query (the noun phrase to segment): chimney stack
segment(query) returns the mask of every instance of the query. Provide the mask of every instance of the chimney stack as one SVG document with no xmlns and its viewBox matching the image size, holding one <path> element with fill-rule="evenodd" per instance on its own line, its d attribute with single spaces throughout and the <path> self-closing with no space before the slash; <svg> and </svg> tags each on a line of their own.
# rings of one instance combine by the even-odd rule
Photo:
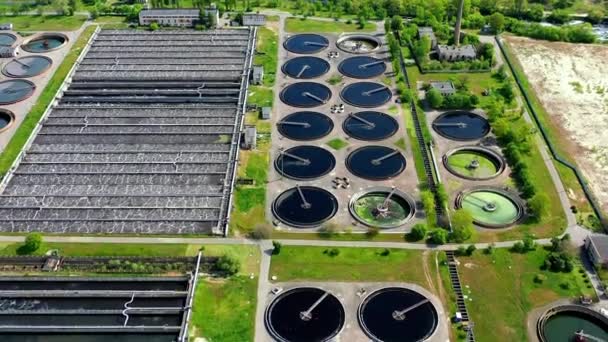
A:
<svg viewBox="0 0 608 342">
<path fill-rule="evenodd" d="M 461 23 L 463 11 L 464 4 L 464 0 L 460 0 L 457 12 L 457 16 L 455 25 L 454 34 L 454 42 L 455 46 L 459 46 L 460 42 L 460 37 Z"/>
</svg>

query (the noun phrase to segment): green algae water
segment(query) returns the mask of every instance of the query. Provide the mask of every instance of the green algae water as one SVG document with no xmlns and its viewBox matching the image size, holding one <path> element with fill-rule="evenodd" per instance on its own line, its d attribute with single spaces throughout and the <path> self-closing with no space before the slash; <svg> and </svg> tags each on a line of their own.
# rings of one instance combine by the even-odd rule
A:
<svg viewBox="0 0 608 342">
<path fill-rule="evenodd" d="M 475 222 L 483 225 L 502 226 L 508 225 L 514 223 L 519 218 L 520 212 L 518 207 L 513 200 L 504 195 L 497 192 L 486 190 L 477 190 L 464 195 L 461 204 L 462 208 L 470 212 Z"/>
</svg>

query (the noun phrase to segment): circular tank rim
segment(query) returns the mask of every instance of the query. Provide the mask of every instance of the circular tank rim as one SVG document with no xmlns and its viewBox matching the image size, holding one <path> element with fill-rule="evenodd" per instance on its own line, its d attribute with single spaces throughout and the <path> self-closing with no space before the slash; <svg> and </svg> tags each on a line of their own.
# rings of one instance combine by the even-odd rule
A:
<svg viewBox="0 0 608 342">
<path fill-rule="evenodd" d="M 336 42 L 336 46 L 341 50 L 345 52 L 357 55 L 363 55 L 378 51 L 383 44 L 381 40 L 372 35 L 362 34 L 347 34 L 338 38 Z M 354 52 L 350 50 L 343 49 L 341 46 L 341 43 L 347 40 L 352 40 L 350 39 L 370 40 L 377 44 L 377 46 L 369 51 L 365 52 Z"/>
<path fill-rule="evenodd" d="M 0 109 L 0 113 L 3 113 L 9 116 L 10 118 L 10 120 L 8 124 L 4 127 L 0 128 L 0 133 L 1 133 L 7 130 L 13 126 L 15 122 L 16 118 L 14 113 L 12 111 L 5 109 Z"/>
<path fill-rule="evenodd" d="M 36 85 L 32 82 L 23 78 L 12 78 L 2 81 L 0 81 L 0 84 L 7 82 L 15 82 L 13 81 L 27 82 L 31 87 L 32 91 L 26 96 L 13 101 L 4 102 L 0 100 L 0 105 L 9 105 L 17 103 L 25 100 L 29 98 L 34 94 L 36 89 Z"/>
<path fill-rule="evenodd" d="M 281 195 L 288 191 L 296 189 L 296 187 L 291 187 L 279 193 L 280 194 L 273 199 L 271 206 L 271 211 L 274 217 L 282 223 L 291 227 L 302 229 L 313 229 L 319 227 L 324 223 L 328 221 L 334 217 L 337 213 L 339 209 L 339 203 L 336 197 L 332 193 L 325 189 L 317 186 L 309 185 L 305 185 L 300 187 L 302 189 L 310 188 L 322 191 L 330 195 L 336 205 L 331 215 L 329 216 L 321 222 L 316 223 L 312 224 L 294 224 L 286 221 L 282 219 L 280 215 L 278 215 L 276 207 L 277 205 L 277 201 Z"/>
<path fill-rule="evenodd" d="M 299 80 L 308 80 L 317 78 L 322 76 L 326 74 L 330 71 L 331 67 L 331 65 L 329 62 L 322 58 L 313 56 L 298 56 L 300 57 L 295 57 L 284 62 L 282 66 L 281 65 L 281 70 L 283 74 L 291 78 Z M 290 62 L 297 59 L 301 59 L 303 58 L 313 58 L 322 61 L 327 68 L 325 71 L 317 76 L 313 77 L 295 77 L 289 74 L 286 70 L 286 65 Z"/>
<path fill-rule="evenodd" d="M 458 110 L 450 110 L 443 113 L 436 117 L 431 124 L 432 129 L 438 134 L 444 138 L 450 140 L 464 142 L 469 141 L 473 141 L 482 139 L 488 135 L 491 131 L 491 127 L 488 120 L 486 116 L 478 112 L 471 110 L 471 111 L 456 109 Z M 455 113 L 461 113 L 472 114 L 478 116 L 482 118 L 487 122 L 489 127 L 486 133 L 482 137 L 472 139 L 468 139 L 456 138 L 445 134 L 439 130 L 435 128 L 435 122 L 443 117 Z"/>
<path fill-rule="evenodd" d="M 401 224 L 397 225 L 371 225 L 367 223 L 356 214 L 355 205 L 356 201 L 365 195 L 372 193 L 386 192 L 389 193 L 394 189 L 388 187 L 378 186 L 376 187 L 371 187 L 356 193 L 352 196 L 349 202 L 348 208 L 351 215 L 353 217 L 359 222 L 366 226 L 371 227 L 377 227 L 381 229 L 388 229 L 400 227 L 410 221 L 416 212 L 416 205 L 414 199 L 408 194 L 398 189 L 395 189 L 395 194 L 404 199 L 410 206 L 410 212 L 402 222 Z"/>
<path fill-rule="evenodd" d="M 431 304 L 436 317 L 435 325 L 431 333 L 424 339 L 418 341 L 420 342 L 429 341 L 435 334 L 438 330 L 440 321 L 440 310 L 438 310 L 435 304 L 435 299 L 432 294 L 428 293 L 426 290 L 422 292 L 420 287 L 413 288 L 401 286 L 387 286 L 375 290 L 366 295 L 359 305 L 357 309 L 357 319 L 359 323 L 361 329 L 372 341 L 377 342 L 383 342 L 370 333 L 369 330 L 365 324 L 362 315 L 362 311 L 366 303 L 367 303 L 371 296 L 383 290 L 392 289 L 404 289 L 410 291 L 415 292 L 423 296 L 428 299 L 430 304 Z"/>
<path fill-rule="evenodd" d="M 54 51 L 59 49 L 65 46 L 69 41 L 68 36 L 62 33 L 56 32 L 43 32 L 45 33 L 40 33 L 33 36 L 29 38 L 22 42 L 20 46 L 24 51 L 32 53 L 46 53 Z M 48 38 L 56 37 L 60 37 L 64 39 L 64 42 L 60 45 L 54 48 L 49 49 L 41 52 L 39 51 L 31 51 L 25 47 L 31 42 L 45 37 Z"/>
<path fill-rule="evenodd" d="M 9 32 L 0 32 L 0 35 L 9 36 L 11 36 L 15 41 L 10 45 L 4 45 L 10 47 L 14 47 L 17 43 L 18 38 L 17 35 L 14 34 Z"/>
<path fill-rule="evenodd" d="M 280 99 L 283 104 L 296 108 L 313 108 L 325 105 L 330 101 L 333 96 L 332 90 L 330 88 L 323 84 L 319 82 L 308 81 L 304 81 L 302 82 L 298 82 L 290 84 L 283 88 L 280 93 L 279 96 Z M 320 103 L 316 105 L 312 106 L 299 105 L 288 103 L 285 101 L 284 97 L 284 93 L 289 89 L 294 86 L 303 84 L 306 83 L 311 83 L 319 85 L 326 89 L 329 96 L 325 103 Z"/>
<path fill-rule="evenodd" d="M 477 146 L 461 146 L 453 149 L 447 152 L 442 158 L 444 166 L 449 172 L 458 177 L 469 180 L 488 180 L 493 179 L 497 177 L 503 173 L 506 168 L 506 163 L 504 158 L 497 152 L 491 149 Z M 477 152 L 481 154 L 485 154 L 491 156 L 494 160 L 498 162 L 497 168 L 497 172 L 492 175 L 485 177 L 475 177 L 463 175 L 457 172 L 449 163 L 449 158 L 456 153 L 464 151 L 470 151 Z"/>
<path fill-rule="evenodd" d="M 455 205 L 456 209 L 462 208 L 462 202 L 465 196 L 469 194 L 474 192 L 483 191 L 492 192 L 506 197 L 516 206 L 518 211 L 518 215 L 516 219 L 511 222 L 502 224 L 493 224 L 481 221 L 474 219 L 473 222 L 477 225 L 484 228 L 506 228 L 512 226 L 521 221 L 524 216 L 525 212 L 525 205 L 521 199 L 516 194 L 502 189 L 497 187 L 489 186 L 476 186 L 464 190 L 459 193 L 456 197 L 455 201 Z"/>
<path fill-rule="evenodd" d="M 361 139 L 350 134 L 349 134 L 347 129 L 346 128 L 346 124 L 349 119 L 349 117 L 345 118 L 343 121 L 342 125 L 342 129 L 346 135 L 347 135 L 351 138 L 360 141 L 381 141 L 389 138 L 393 136 L 398 132 L 400 127 L 398 121 L 392 116 L 380 111 L 368 110 L 364 110 L 366 111 L 360 111 L 352 113 L 355 114 L 366 112 L 373 112 L 382 114 L 388 117 L 392 120 L 396 127 L 396 129 L 394 132 L 387 136 L 375 139 Z"/>
<path fill-rule="evenodd" d="M 319 179 L 325 176 L 333 171 L 337 165 L 337 161 L 335 157 L 332 152 L 322 147 L 317 146 L 313 145 L 297 145 L 284 150 L 289 151 L 295 149 L 304 147 L 309 148 L 320 149 L 326 152 L 328 152 L 332 159 L 333 165 L 329 170 L 318 176 L 309 178 L 304 178 L 294 177 L 283 172 L 281 172 L 278 166 L 278 162 L 281 155 L 279 154 L 274 160 L 273 164 L 275 168 L 276 172 L 285 177 L 292 180 L 303 181 L 310 181 Z"/>
<path fill-rule="evenodd" d="M 349 162 L 353 154 L 359 151 L 367 148 L 378 147 L 385 147 L 390 149 L 391 148 L 383 145 L 365 145 L 356 149 L 349 153 L 345 160 L 345 164 L 348 171 L 355 176 L 365 180 L 374 181 L 381 181 L 386 180 L 393 179 L 398 176 L 406 170 L 407 166 L 407 159 L 403 153 L 397 149 L 393 149 L 399 152 L 404 161 L 404 165 L 400 171 L 394 175 L 387 177 L 382 177 L 366 178 L 359 175 L 353 172 L 350 166 L 352 164 Z"/>
<path fill-rule="evenodd" d="M 557 314 L 565 312 L 574 311 L 584 314 L 589 315 L 598 320 L 604 325 L 608 326 L 608 317 L 604 316 L 598 312 L 589 308 L 580 305 L 570 304 L 565 304 L 563 305 L 558 305 L 550 308 L 544 312 L 538 320 L 536 326 L 536 330 L 537 336 L 541 342 L 549 342 L 545 339 L 544 332 L 544 328 L 546 323 L 548 319 Z"/>
<path fill-rule="evenodd" d="M 290 342 L 284 339 L 277 334 L 270 323 L 270 310 L 274 305 L 277 300 L 285 295 L 291 291 L 304 288 L 309 289 L 315 289 L 328 292 L 329 293 L 338 300 L 341 305 L 342 310 L 344 314 L 344 319 L 339 330 L 335 334 L 320 342 L 325 342 L 330 341 L 341 333 L 346 325 L 346 310 L 344 305 L 338 296 L 337 296 L 331 291 L 318 286 L 295 286 L 285 290 L 279 294 L 273 299 L 270 302 L 266 307 L 264 315 L 264 324 L 267 330 L 273 338 L 280 342 Z"/>
<path fill-rule="evenodd" d="M 332 119 L 332 118 L 327 115 L 317 111 L 298 111 L 289 114 L 280 119 L 275 125 L 277 126 L 277 131 L 284 137 L 290 140 L 297 141 L 303 141 L 305 142 L 318 140 L 330 134 L 333 130 L 335 125 Z M 307 113 L 305 112 L 312 113 L 316 113 L 323 116 L 327 118 L 330 126 L 330 130 L 325 134 L 317 138 L 311 139 L 295 139 L 285 134 L 282 128 L 281 122 L 283 121 L 291 115 L 299 113 Z"/>
<path fill-rule="evenodd" d="M 283 43 L 283 48 L 291 53 L 297 54 L 300 55 L 313 55 L 318 53 L 328 48 L 329 46 L 329 39 L 323 35 L 315 33 L 296 33 L 286 38 Z M 326 42 L 327 44 L 328 45 L 312 52 L 295 52 L 289 49 L 287 46 L 288 41 L 294 38 L 295 37 L 301 36 L 304 35 L 314 35 L 322 37 Z"/>
<path fill-rule="evenodd" d="M 389 103 L 394 95 L 393 91 L 387 86 L 381 83 L 372 81 L 360 81 L 358 82 L 350 83 L 343 87 L 340 93 L 340 99 L 349 105 L 358 108 L 366 108 L 370 109 L 373 108 L 377 108 Z M 390 95 L 386 101 L 377 104 L 367 105 L 356 104 L 346 99 L 344 96 L 345 91 L 349 88 L 355 85 L 361 84 L 362 83 L 370 83 L 383 87 L 388 91 Z"/>
<path fill-rule="evenodd" d="M 26 56 L 22 56 L 18 58 L 14 58 L 14 59 L 6 63 L 2 69 L 2 74 L 8 77 L 16 79 L 20 79 L 36 77 L 44 74 L 49 71 L 49 70 L 52 66 L 53 60 L 50 58 L 46 56 L 36 55 L 30 55 Z M 9 63 L 10 63 L 14 60 L 18 60 L 26 58 L 31 58 L 33 57 L 45 59 L 49 62 L 49 65 L 43 70 L 39 73 L 35 75 L 25 76 L 19 76 L 8 73 L 6 69 Z"/>
<path fill-rule="evenodd" d="M 373 79 L 386 72 L 387 68 L 386 62 L 383 59 L 371 56 L 352 56 L 341 61 L 338 66 L 337 68 L 340 73 L 345 76 L 348 77 L 356 79 Z M 381 72 L 377 74 L 366 77 L 356 76 L 352 75 L 354 74 L 348 73 L 343 71 L 343 65 L 345 62 L 358 57 L 367 57 L 375 59 L 384 63 L 384 70 Z"/>
</svg>

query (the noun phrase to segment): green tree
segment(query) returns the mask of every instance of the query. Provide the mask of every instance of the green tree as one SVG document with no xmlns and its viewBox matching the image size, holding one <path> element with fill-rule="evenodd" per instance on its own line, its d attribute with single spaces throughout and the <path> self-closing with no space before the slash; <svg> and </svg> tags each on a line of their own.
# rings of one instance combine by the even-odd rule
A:
<svg viewBox="0 0 608 342">
<path fill-rule="evenodd" d="M 469 239 L 473 236 L 474 232 L 473 220 L 472 216 L 469 211 L 463 209 L 459 209 L 452 212 L 451 216 L 452 230 L 451 239 L 456 242 L 463 242 Z"/>
<path fill-rule="evenodd" d="M 528 207 L 532 215 L 537 222 L 541 221 L 548 213 L 548 208 L 547 204 L 549 200 L 547 196 L 543 193 L 538 193 L 528 200 Z"/>
<path fill-rule="evenodd" d="M 155 22 L 152 22 L 149 26 L 150 31 L 155 31 L 159 29 L 159 24 Z"/>
<path fill-rule="evenodd" d="M 230 276 L 238 273 L 240 269 L 240 263 L 237 258 L 233 256 L 228 254 L 224 254 L 218 258 L 216 265 L 216 269 L 220 272 Z"/>
<path fill-rule="evenodd" d="M 426 92 L 426 98 L 432 108 L 441 108 L 443 104 L 444 100 L 443 96 L 441 95 L 437 89 L 432 88 Z"/>
<path fill-rule="evenodd" d="M 282 244 L 278 241 L 273 240 L 272 242 L 273 248 L 272 253 L 273 255 L 277 255 L 280 254 L 282 248 Z"/>
<path fill-rule="evenodd" d="M 28 254 L 32 253 L 36 251 L 41 247 L 43 240 L 43 238 L 41 234 L 37 232 L 32 232 L 27 235 L 24 241 L 24 243 L 21 247 L 21 252 L 24 254 Z"/>
<path fill-rule="evenodd" d="M 403 28 L 403 19 L 401 16 L 395 15 L 394 15 L 391 20 L 391 29 L 394 31 L 400 32 Z"/>
<path fill-rule="evenodd" d="M 411 231 L 408 235 L 408 239 L 412 240 L 413 241 L 418 241 L 423 240 L 426 236 L 427 232 L 427 228 L 425 224 L 421 223 L 418 223 L 413 226 Z"/>
<path fill-rule="evenodd" d="M 495 33 L 499 33 L 503 31 L 504 29 L 505 23 L 505 19 L 503 14 L 496 12 L 490 16 L 488 22 L 490 26 Z"/>
<path fill-rule="evenodd" d="M 429 236 L 428 241 L 433 244 L 440 245 L 447 243 L 448 236 L 448 232 L 445 229 L 441 228 L 436 228 L 432 230 L 431 230 L 428 235 Z"/>
</svg>

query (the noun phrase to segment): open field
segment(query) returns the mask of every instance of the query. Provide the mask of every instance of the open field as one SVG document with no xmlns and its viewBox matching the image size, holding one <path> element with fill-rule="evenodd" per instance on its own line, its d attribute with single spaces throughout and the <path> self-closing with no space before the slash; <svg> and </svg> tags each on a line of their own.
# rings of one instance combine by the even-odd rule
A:
<svg viewBox="0 0 608 342">
<path fill-rule="evenodd" d="M 608 121 L 605 116 L 608 111 L 608 66 L 605 62 L 608 58 L 608 47 L 597 45 L 586 45 L 535 41 L 523 38 L 508 37 L 507 40 L 520 63 L 537 98 L 548 116 L 545 124 L 552 130 L 554 137 L 568 137 L 568 139 L 554 139 L 565 156 L 573 156 L 579 166 L 589 181 L 604 210 L 608 210 L 608 141 L 605 137 Z M 581 193 L 569 188 L 570 198 L 576 202 L 580 201 Z"/>
<path fill-rule="evenodd" d="M 561 298 L 573 298 L 583 295 L 593 295 L 593 289 L 588 288 L 576 264 L 572 273 L 565 273 L 545 271 L 540 269 L 548 252 L 540 247 L 534 251 L 524 254 L 511 253 L 508 249 L 496 249 L 492 255 L 485 254 L 481 251 L 477 251 L 472 257 L 460 257 L 459 271 L 465 294 L 469 296 L 471 300 L 467 302 L 467 307 L 472 320 L 475 324 L 475 338 L 480 341 L 527 341 L 526 328 L 527 315 L 532 309 L 548 304 Z M 537 274 L 546 277 L 542 283 L 538 283 L 533 280 Z"/>
<path fill-rule="evenodd" d="M 22 15 L 20 16 L 0 16 L 0 22 L 8 22 L 12 23 L 15 31 L 73 31 L 78 29 L 87 18 L 84 16 L 40 16 Z"/>
<path fill-rule="evenodd" d="M 300 33 L 304 32 L 327 33 L 356 32 L 373 32 L 376 28 L 375 24 L 371 23 L 366 23 L 363 29 L 360 29 L 357 23 L 348 24 L 344 22 L 332 21 L 325 21 L 297 18 L 287 18 L 285 24 L 285 29 L 287 32 Z"/>
</svg>

